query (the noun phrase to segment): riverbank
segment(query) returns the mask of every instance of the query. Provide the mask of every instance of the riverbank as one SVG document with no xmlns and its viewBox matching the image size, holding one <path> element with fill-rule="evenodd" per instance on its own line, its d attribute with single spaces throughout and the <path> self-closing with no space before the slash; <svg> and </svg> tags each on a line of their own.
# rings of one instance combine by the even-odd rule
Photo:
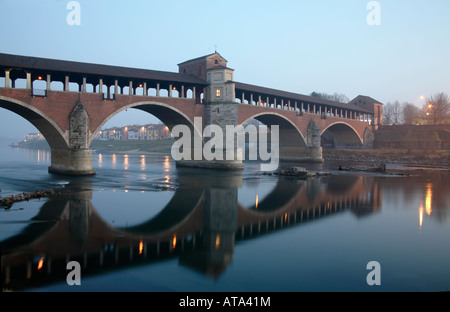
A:
<svg viewBox="0 0 450 312">
<path fill-rule="evenodd" d="M 173 140 L 126 140 L 95 140 L 90 144 L 90 149 L 95 151 L 116 152 L 124 152 L 128 153 L 137 152 L 147 152 L 170 153 L 171 147 L 175 141 Z M 12 147 L 17 148 L 37 149 L 44 150 L 51 150 L 46 140 L 32 140 L 27 142 L 23 141 L 9 145 Z"/>
<path fill-rule="evenodd" d="M 331 161 L 360 162 L 377 164 L 381 163 L 422 167 L 436 167 L 450 169 L 450 150 L 418 150 L 396 149 L 323 149 L 323 159 Z"/>
<path fill-rule="evenodd" d="M 323 157 L 325 161 L 334 161 L 338 162 L 375 164 L 377 165 L 381 163 L 409 166 L 433 167 L 450 169 L 450 150 L 419 150 L 397 149 L 339 149 L 323 148 Z M 130 154 L 143 153 L 162 153 L 170 156 L 171 149 L 175 140 L 158 140 L 152 141 L 130 140 L 110 140 L 106 141 L 94 140 L 89 148 L 97 152 L 126 153 Z M 35 142 L 28 144 L 22 143 L 19 147 L 23 148 L 40 149 L 49 149 L 48 144 L 42 140 L 39 144 Z"/>
<path fill-rule="evenodd" d="M 170 154 L 171 148 L 175 140 L 156 140 L 152 141 L 130 140 L 112 141 L 114 140 L 103 141 L 97 140 L 93 141 L 90 147 L 91 149 L 99 152 L 103 151 L 110 152 L 133 153 L 144 153 L 148 152 L 157 153 L 163 153 Z"/>
<path fill-rule="evenodd" d="M 396 149 L 331 149 L 323 148 L 323 156 L 324 160 L 355 162 L 380 163 L 380 162 L 396 164 L 410 165 L 433 166 L 450 168 L 450 150 L 418 150 Z M 165 153 L 169 156 L 174 140 L 163 140 L 161 141 L 94 141 L 91 146 L 91 149 L 99 151 L 118 152 L 128 153 L 153 152 Z"/>
</svg>

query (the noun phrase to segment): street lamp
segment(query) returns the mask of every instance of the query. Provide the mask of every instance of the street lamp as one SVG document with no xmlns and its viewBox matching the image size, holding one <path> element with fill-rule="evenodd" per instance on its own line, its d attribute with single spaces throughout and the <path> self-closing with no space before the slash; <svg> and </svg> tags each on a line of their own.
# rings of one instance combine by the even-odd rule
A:
<svg viewBox="0 0 450 312">
<path fill-rule="evenodd" d="M 427 110 L 426 114 L 429 118 L 430 119 L 434 118 L 432 113 L 433 105 L 432 103 L 427 103 Z M 429 124 L 433 124 L 434 122 L 434 120 L 429 120 Z"/>
</svg>

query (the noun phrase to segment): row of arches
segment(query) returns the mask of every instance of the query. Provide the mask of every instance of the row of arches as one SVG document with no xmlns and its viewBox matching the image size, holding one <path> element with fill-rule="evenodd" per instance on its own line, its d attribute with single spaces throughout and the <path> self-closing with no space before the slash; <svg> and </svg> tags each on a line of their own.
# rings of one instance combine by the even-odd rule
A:
<svg viewBox="0 0 450 312">
<path fill-rule="evenodd" d="M 46 96 L 47 92 L 52 91 L 80 92 L 93 93 L 101 93 L 106 101 L 108 99 L 113 100 L 116 95 L 133 95 L 163 97 L 173 97 L 195 99 L 197 103 L 202 103 L 204 96 L 205 88 L 201 86 L 180 82 L 174 82 L 140 79 L 102 78 L 86 76 L 72 75 L 63 75 L 59 73 L 46 73 L 40 74 L 37 72 L 30 73 L 21 69 L 13 69 L 5 71 L 4 76 L 0 76 L 0 86 L 7 88 L 20 89 L 30 89 L 34 96 Z"/>
<path fill-rule="evenodd" d="M 105 100 L 109 99 L 114 100 L 116 95 L 129 95 L 182 98 L 195 99 L 195 103 L 203 103 L 207 90 L 206 86 L 164 81 L 137 79 L 105 78 L 98 78 L 98 76 L 64 75 L 60 73 L 50 73 L 40 74 L 36 72 L 31 73 L 21 69 L 5 70 L 4 76 L 0 76 L 0 86 L 8 88 L 31 89 L 34 96 L 44 96 L 50 91 L 57 91 L 101 93 Z M 373 118 L 372 114 L 352 109 L 348 107 L 336 107 L 331 104 L 310 103 L 302 100 L 286 99 L 275 96 L 263 95 L 243 90 L 237 89 L 235 103 L 244 104 L 294 111 L 299 115 L 308 114 L 319 115 L 323 118 L 332 117 L 363 121 L 371 125 Z"/>
<path fill-rule="evenodd" d="M 30 121 L 44 136 L 52 149 L 70 149 L 69 139 L 66 133 L 59 128 L 53 120 L 32 106 L 13 99 L 0 96 L 0 106 L 17 114 Z M 146 101 L 135 103 L 123 107 L 106 118 L 102 124 L 90 135 L 87 147 L 89 147 L 95 135 L 107 121 L 127 109 L 138 109 L 154 116 L 167 126 L 171 130 L 176 125 L 185 124 L 197 133 L 203 133 L 202 129 L 196 129 L 192 120 L 184 113 L 162 102 Z M 243 125 L 249 122 L 253 119 L 268 126 L 278 125 L 280 133 L 280 147 L 286 151 L 297 148 L 304 148 L 308 146 L 308 134 L 302 132 L 290 121 L 284 116 L 270 112 L 265 112 L 250 117 L 242 123 Z M 363 140 L 351 126 L 342 122 L 338 122 L 329 125 L 326 129 L 321 129 L 320 136 L 332 137 L 337 144 L 350 144 L 353 146 L 362 146 Z"/>
<path fill-rule="evenodd" d="M 332 117 L 355 120 L 366 122 L 371 125 L 373 118 L 372 114 L 347 107 L 336 107 L 336 103 L 332 104 L 318 103 L 309 102 L 305 100 L 287 99 L 271 95 L 262 95 L 248 91 L 238 90 L 236 93 L 236 103 L 273 108 L 282 110 L 295 111 L 297 115 L 310 114 L 319 115 L 323 118 Z"/>
</svg>

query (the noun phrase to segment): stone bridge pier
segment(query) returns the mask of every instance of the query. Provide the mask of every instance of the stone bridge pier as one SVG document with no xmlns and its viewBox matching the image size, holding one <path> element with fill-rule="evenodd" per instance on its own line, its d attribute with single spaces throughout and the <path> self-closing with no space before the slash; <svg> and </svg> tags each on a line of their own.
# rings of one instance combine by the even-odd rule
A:
<svg viewBox="0 0 450 312">
<path fill-rule="evenodd" d="M 235 135 L 230 136 L 227 130 L 227 126 L 237 127 L 238 123 L 238 105 L 235 101 L 235 88 L 233 80 L 233 70 L 224 66 L 215 66 L 208 69 L 206 73 L 208 86 L 203 107 L 204 111 L 203 130 L 203 154 L 201 159 L 186 160 L 178 161 L 176 165 L 185 166 L 233 170 L 242 170 L 244 166 L 242 159 L 239 154 L 237 142 Z M 208 127 L 214 125 L 221 131 L 213 132 L 207 131 Z M 209 159 L 204 151 L 212 153 L 213 158 Z"/>
<path fill-rule="evenodd" d="M 310 121 L 310 122 L 307 129 L 307 145 L 306 152 L 307 150 L 306 156 L 308 159 L 309 157 L 312 162 L 323 162 L 321 142 L 321 129 L 312 121 Z"/>
<path fill-rule="evenodd" d="M 69 131 L 68 136 L 69 146 L 65 148 L 61 147 L 51 149 L 51 165 L 48 169 L 50 173 L 72 175 L 91 175 L 95 174 L 95 170 L 92 167 L 92 151 L 89 147 L 89 117 L 81 101 L 78 101 L 71 113 L 69 117 Z"/>
</svg>

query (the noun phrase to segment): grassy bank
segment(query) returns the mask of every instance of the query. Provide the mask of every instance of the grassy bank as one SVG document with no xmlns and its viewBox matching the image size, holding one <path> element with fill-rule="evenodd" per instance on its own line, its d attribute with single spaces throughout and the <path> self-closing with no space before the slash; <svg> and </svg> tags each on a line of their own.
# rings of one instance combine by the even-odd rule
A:
<svg viewBox="0 0 450 312">
<path fill-rule="evenodd" d="M 325 160 L 339 160 L 365 162 L 380 162 L 404 164 L 413 164 L 437 166 L 450 167 L 450 150 L 419 150 L 397 149 L 323 149 L 323 156 Z"/>
<path fill-rule="evenodd" d="M 126 152 L 128 151 L 145 152 L 171 153 L 170 152 L 171 147 L 174 142 L 173 140 L 157 140 L 153 141 L 131 140 L 123 140 L 119 141 L 111 140 L 106 141 L 94 140 L 90 146 L 90 149 L 95 150 L 107 151 L 112 152 Z M 44 140 L 38 141 L 34 141 L 25 142 L 23 141 L 18 143 L 18 147 L 23 148 L 33 149 L 50 150 L 48 143 Z"/>
</svg>

